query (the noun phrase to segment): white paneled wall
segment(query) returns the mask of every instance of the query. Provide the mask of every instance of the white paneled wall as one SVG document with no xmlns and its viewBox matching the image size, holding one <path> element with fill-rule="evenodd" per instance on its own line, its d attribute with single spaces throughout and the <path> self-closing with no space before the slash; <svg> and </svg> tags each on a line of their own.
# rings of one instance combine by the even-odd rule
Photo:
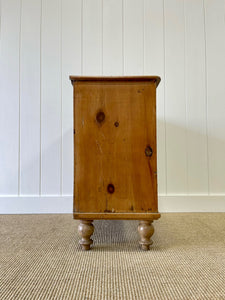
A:
<svg viewBox="0 0 225 300">
<path fill-rule="evenodd" d="M 73 118 L 72 87 L 68 75 L 159 75 L 162 80 L 157 90 L 158 146 L 159 211 L 225 211 L 225 21 L 225 0 L 53 0 L 1 0 L 0 57 L 0 213 L 72 212 L 73 160 Z"/>
</svg>

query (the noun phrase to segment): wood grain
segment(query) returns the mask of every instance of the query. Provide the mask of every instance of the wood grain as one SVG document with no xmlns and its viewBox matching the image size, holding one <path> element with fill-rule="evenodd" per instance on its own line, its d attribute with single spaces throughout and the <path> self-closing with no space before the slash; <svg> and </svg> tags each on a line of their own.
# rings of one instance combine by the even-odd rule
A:
<svg viewBox="0 0 225 300">
<path fill-rule="evenodd" d="M 82 247 L 83 250 L 90 250 L 90 246 L 93 242 L 92 238 L 91 240 L 90 238 L 94 231 L 94 225 L 92 224 L 92 220 L 81 220 L 79 225 L 78 228 L 78 232 L 81 238 L 81 240 L 79 242 Z"/>
<path fill-rule="evenodd" d="M 138 77 L 116 78 L 109 77 L 104 81 L 100 78 L 87 78 L 70 76 L 74 86 L 74 143 L 75 147 L 74 156 L 74 212 L 85 213 L 149 213 L 157 212 L 157 174 L 156 151 L 156 84 L 160 79 L 156 77 Z"/>
<path fill-rule="evenodd" d="M 141 240 L 140 239 L 139 243 L 141 246 L 142 250 L 149 250 L 150 245 L 154 242 L 151 240 L 151 236 L 152 236 L 154 232 L 154 228 L 152 224 L 152 220 L 143 220 L 139 222 L 138 230 Z"/>
<path fill-rule="evenodd" d="M 102 220 L 108 219 L 115 220 L 156 220 L 160 218 L 160 214 L 158 213 L 82 213 L 76 212 L 78 213 L 73 213 L 73 215 L 74 219 L 78 219 L 93 220 L 97 219 Z"/>
</svg>

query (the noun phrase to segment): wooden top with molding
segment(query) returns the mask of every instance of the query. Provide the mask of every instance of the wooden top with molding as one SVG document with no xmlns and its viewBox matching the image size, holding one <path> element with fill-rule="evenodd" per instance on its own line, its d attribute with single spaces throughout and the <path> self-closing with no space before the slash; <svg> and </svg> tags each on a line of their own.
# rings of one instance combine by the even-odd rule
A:
<svg viewBox="0 0 225 300">
<path fill-rule="evenodd" d="M 73 85 L 73 82 L 82 81 L 152 81 L 156 83 L 156 88 L 162 79 L 158 76 L 70 76 L 70 79 Z"/>
</svg>

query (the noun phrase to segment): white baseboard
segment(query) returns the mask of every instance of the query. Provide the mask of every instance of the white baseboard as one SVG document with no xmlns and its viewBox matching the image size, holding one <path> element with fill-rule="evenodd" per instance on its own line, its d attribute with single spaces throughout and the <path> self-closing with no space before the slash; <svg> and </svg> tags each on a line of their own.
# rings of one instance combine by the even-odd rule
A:
<svg viewBox="0 0 225 300">
<path fill-rule="evenodd" d="M 158 208 L 159 212 L 225 212 L 225 195 L 223 194 L 221 195 L 173 195 L 159 196 L 159 200 L 158 202 L 159 206 Z"/>
<path fill-rule="evenodd" d="M 28 214 L 51 213 L 72 213 L 73 202 L 71 195 L 65 196 L 57 196 L 51 195 L 53 196 L 0 196 L 0 214 Z M 225 195 L 159 195 L 159 212 L 225 212 Z"/>
<path fill-rule="evenodd" d="M 0 196 L 0 214 L 25 214 L 58 213 L 72 213 L 73 209 L 73 203 L 72 196 L 57 196 L 51 195 L 53 196 Z"/>
</svg>

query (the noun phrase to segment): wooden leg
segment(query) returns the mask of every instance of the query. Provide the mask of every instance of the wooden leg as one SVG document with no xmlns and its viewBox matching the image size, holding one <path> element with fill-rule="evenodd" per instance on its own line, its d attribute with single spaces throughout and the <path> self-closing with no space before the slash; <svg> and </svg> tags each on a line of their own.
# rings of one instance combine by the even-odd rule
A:
<svg viewBox="0 0 225 300">
<path fill-rule="evenodd" d="M 93 220 L 80 220 L 80 223 L 78 227 L 78 232 L 81 238 L 82 239 L 78 242 L 81 244 L 83 250 L 90 250 L 90 246 L 93 242 L 92 238 L 91 240 L 90 238 L 94 231 L 94 225 L 92 224 Z"/>
<path fill-rule="evenodd" d="M 152 224 L 153 221 L 151 220 L 142 220 L 139 222 L 138 231 L 140 235 L 141 239 L 139 242 L 143 250 L 149 250 L 149 246 L 153 243 L 151 239 L 151 235 L 152 236 L 154 232 L 154 228 Z"/>
</svg>

